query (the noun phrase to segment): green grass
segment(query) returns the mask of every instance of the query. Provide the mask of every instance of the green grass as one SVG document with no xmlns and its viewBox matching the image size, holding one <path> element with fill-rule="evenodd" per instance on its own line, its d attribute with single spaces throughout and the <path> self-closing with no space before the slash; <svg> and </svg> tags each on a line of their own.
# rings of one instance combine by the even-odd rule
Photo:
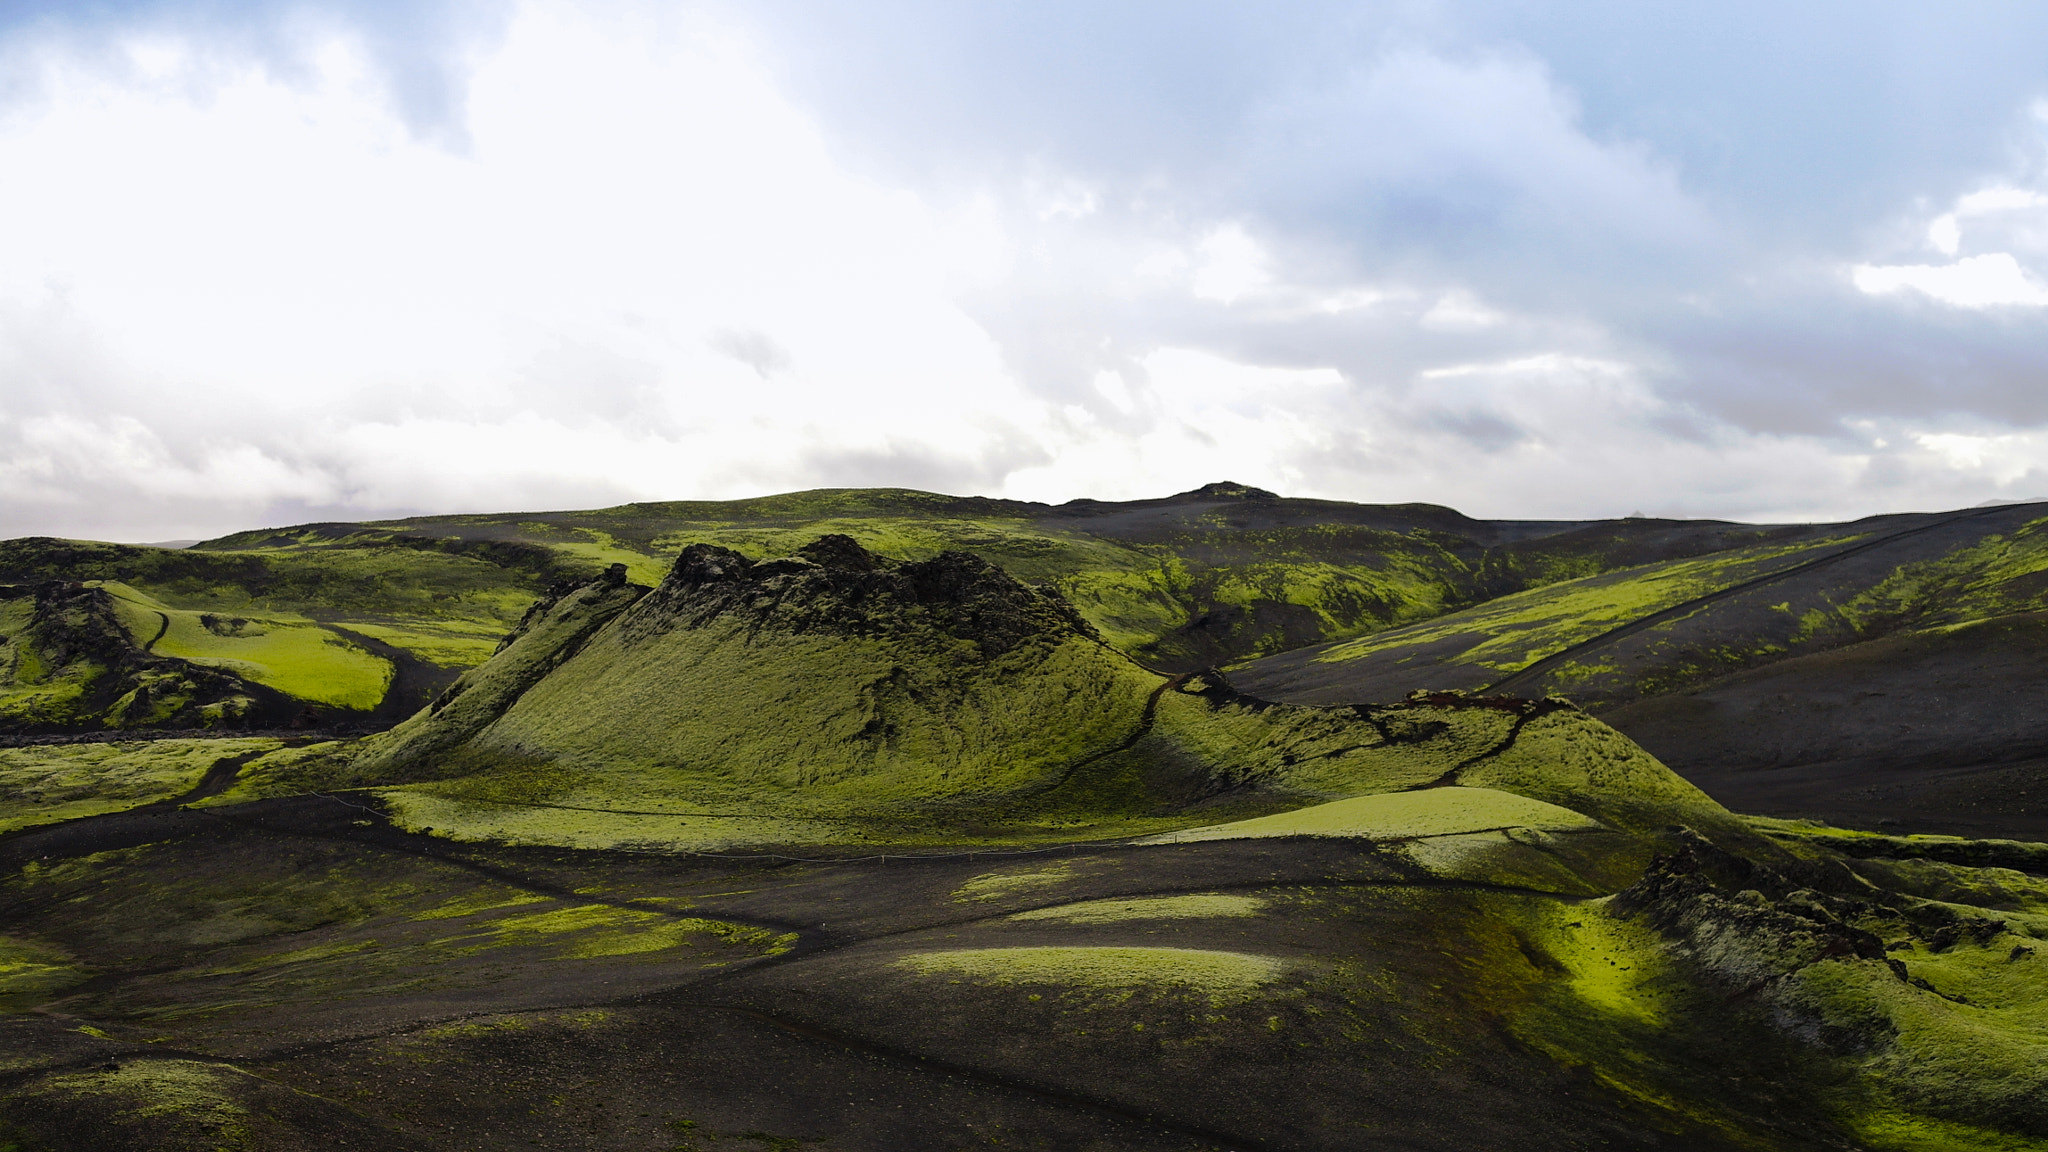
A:
<svg viewBox="0 0 2048 1152">
<path fill-rule="evenodd" d="M 488 802 L 494 776 L 517 788 L 506 800 L 661 811 L 664 804 L 693 803 L 697 810 L 757 817 L 850 817 L 892 815 L 934 802 L 989 802 L 1056 782 L 1054 772 L 1134 731 L 1147 692 L 1159 681 L 1112 652 L 1077 635 L 1046 646 L 1030 643 L 986 662 L 971 645 L 939 636 L 907 643 L 823 633 L 753 637 L 742 624 L 637 635 L 616 624 L 603 629 L 466 743 L 456 761 L 469 770 L 468 797 Z"/>
<path fill-rule="evenodd" d="M 1703 831 L 1740 833 L 1740 825 L 1723 807 L 1614 728 L 1576 709 L 1550 712 L 1527 721 L 1509 747 L 1459 773 L 1460 783 L 1509 791 L 1582 811 L 1615 828 L 1651 833 L 1673 823 L 1687 823 Z"/>
<path fill-rule="evenodd" d="M 1076 878 L 1074 865 L 1063 862 L 1046 865 L 1035 865 L 1006 869 L 977 876 L 964 883 L 952 893 L 952 899 L 959 902 L 1004 900 L 1010 897 L 1064 884 Z"/>
<path fill-rule="evenodd" d="M 240 1152 L 250 1145 L 250 1113 L 235 1097 L 232 1085 L 247 1075 L 227 1065 L 187 1060 L 152 1059 L 125 1063 L 106 1070 L 60 1074 L 34 1082 L 24 1093 L 31 1098 L 58 1099 L 71 1095 L 110 1098 L 118 1103 L 120 1121 L 151 1124 L 157 1136 L 207 1137 L 209 1147 Z"/>
<path fill-rule="evenodd" d="M 1561 832 L 1601 827 L 1599 821 L 1556 805 L 1490 789 L 1456 786 L 1362 796 L 1303 808 L 1286 813 L 1160 835 L 1145 843 L 1179 843 L 1216 840 L 1303 836 L 1369 839 L 1405 839 L 1514 827 Z"/>
<path fill-rule="evenodd" d="M 1852 543 L 1854 536 L 1787 544 L 1767 544 L 1585 577 L 1508 595 L 1416 625 L 1389 631 L 1336 646 L 1317 658 L 1328 663 L 1354 660 L 1406 646 L 1444 643 L 1463 638 L 1471 643 L 1451 661 L 1483 667 L 1504 676 L 1584 640 L 1663 609 L 1799 562 L 1807 554 Z"/>
<path fill-rule="evenodd" d="M 34 745 L 0 749 L 0 832 L 115 812 L 174 797 L 194 788 L 214 763 L 221 758 L 275 750 L 283 741 L 265 738 Z"/>
<path fill-rule="evenodd" d="M 1083 901 L 1014 914 L 1008 919 L 1023 922 L 1047 921 L 1072 924 L 1102 924 L 1165 919 L 1250 917 L 1258 914 L 1268 902 L 1265 898 L 1225 894 L 1191 894 L 1187 895 Z"/>
<path fill-rule="evenodd" d="M 1180 987 L 1218 997 L 1242 998 L 1283 977 L 1289 969 L 1289 962 L 1278 957 L 1242 952 L 1162 947 L 1043 946 L 969 949 L 913 953 L 897 961 L 901 967 L 923 976 L 957 976 L 980 983 L 1052 985 L 1091 989 Z"/>
<path fill-rule="evenodd" d="M 152 652 L 227 671 L 299 699 L 337 707 L 368 711 L 383 699 L 394 672 L 388 661 L 367 652 L 329 630 L 307 620 L 285 616 L 230 617 L 172 607 L 121 583 L 105 582 L 100 585 L 116 598 L 125 626 L 138 645 L 146 645 L 163 630 Z"/>
<path fill-rule="evenodd" d="M 52 999 L 60 992 L 88 978 L 90 973 L 80 968 L 74 960 L 60 949 L 46 943 L 14 937 L 0 936 L 0 1013 L 21 1012 Z"/>
<path fill-rule="evenodd" d="M 788 952 L 797 936 L 709 919 L 671 917 L 652 912 L 589 904 L 503 917 L 488 922 L 473 933 L 446 938 L 437 946 L 460 949 L 506 946 L 545 946 L 566 960 L 650 954 L 688 947 L 738 947 L 753 955 L 773 956 Z"/>
<path fill-rule="evenodd" d="M 480 665 L 493 656 L 507 629 L 493 621 L 470 622 L 457 620 L 424 624 L 393 625 L 360 621 L 348 623 L 347 628 L 406 651 L 433 664 L 446 668 L 465 669 Z"/>
<path fill-rule="evenodd" d="M 1896 980 L 1881 964 L 1867 961 L 1826 961 L 1803 968 L 1790 977 L 1780 999 L 1811 1013 L 1830 1026 L 1866 1030 L 1876 1023 L 1889 1037 L 1864 1067 L 1891 1102 L 1862 1127 L 1906 1141 L 1947 1126 L 1973 1127 L 1977 1117 L 1989 1114 L 2038 1130 L 2048 1122 L 2048 1014 L 2048 961 L 2040 960 L 2041 942 L 2001 934 L 1982 946 L 1964 942 L 1942 953 L 1894 953 L 1914 976 L 1925 979 L 1947 996 L 1967 998 L 1964 1005 Z M 2014 960 L 2009 952 L 2017 944 L 2038 949 L 2035 958 Z M 1903 1124 L 1897 1111 L 1923 1118 Z"/>
</svg>

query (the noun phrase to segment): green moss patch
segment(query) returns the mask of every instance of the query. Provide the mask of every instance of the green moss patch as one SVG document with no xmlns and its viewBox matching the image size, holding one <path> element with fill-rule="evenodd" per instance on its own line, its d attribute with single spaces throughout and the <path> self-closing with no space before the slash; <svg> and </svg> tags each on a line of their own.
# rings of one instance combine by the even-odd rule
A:
<svg viewBox="0 0 2048 1152">
<path fill-rule="evenodd" d="M 1097 924 L 1166 919 L 1247 917 L 1258 914 L 1269 903 L 1265 898 L 1225 894 L 1191 894 L 1186 895 L 1086 901 L 1018 913 L 1008 918 L 1014 921 L 1047 921 L 1076 924 Z"/>
<path fill-rule="evenodd" d="M 1659 933 L 1644 924 L 1607 914 L 1607 900 L 1571 905 L 1554 905 L 1537 910 L 1529 927 L 1545 953 L 1562 967 L 1568 993 L 1587 1010 L 1643 1025 L 1661 1026 L 1670 1022 L 1669 1003 L 1676 971 Z"/>
<path fill-rule="evenodd" d="M 1733 829 L 1737 821 L 1720 805 L 1614 728 L 1575 709 L 1561 709 L 1530 718 L 1501 750 L 1458 773 L 1460 784 L 1504 790 L 1582 811 L 1613 827 L 1648 833 L 1676 822 L 1711 829 Z"/>
<path fill-rule="evenodd" d="M 1883 1152 L 2041 1152 L 2048 1147 L 2048 1138 L 2033 1137 L 1907 1112 L 1882 1109 L 1846 1116 L 1849 1127 L 1865 1147 Z"/>
<path fill-rule="evenodd" d="M 1901 954 L 1908 973 L 1932 986 L 1931 990 L 1898 980 L 1883 964 L 1869 961 L 1823 961 L 1792 974 L 1779 1000 L 1831 1028 L 1889 1035 L 1864 1066 L 1880 1088 L 1878 1117 L 1900 1111 L 1968 1127 L 1981 1115 L 1993 1115 L 2021 1129 L 2048 1129 L 2048 996 L 2048 963 L 2035 954 L 2013 958 L 2014 937 L 2003 935 L 1986 946 L 1959 945 L 1942 954 Z M 1910 1139 L 1912 1127 L 1893 1115 L 1876 1126 Z M 1853 1118 L 1866 1110 L 1851 1103 L 1844 1112 Z"/>
<path fill-rule="evenodd" d="M 505 631 L 503 624 L 494 620 L 450 620 L 397 624 L 370 622 L 350 622 L 348 628 L 412 653 L 434 664 L 447 668 L 469 668 L 482 664 L 495 653 Z"/>
<path fill-rule="evenodd" d="M 147 1122 L 173 1132 L 186 1129 L 188 1135 L 211 1137 L 206 1147 L 238 1150 L 249 1146 L 249 1111 L 235 1096 L 233 1083 L 244 1075 L 230 1066 L 185 1060 L 150 1060 L 133 1061 L 107 1070 L 60 1075 L 44 1079 L 31 1088 L 30 1095 L 42 1097 L 97 1097 L 111 1106 L 109 1119 L 122 1127 Z"/>
<path fill-rule="evenodd" d="M 1393 850 L 1423 871 L 1439 878 L 1572 896 L 1607 895 L 1635 878 L 1640 865 L 1625 838 L 1611 834 L 1594 837 L 1598 843 L 1581 848 L 1579 837 L 1556 835 L 1525 827 L 1415 838 L 1397 844 Z"/>
<path fill-rule="evenodd" d="M 1413 791 L 1361 796 L 1233 823 L 1169 833 L 1145 839 L 1140 843 L 1161 844 L 1214 840 L 1304 836 L 1370 839 L 1402 839 L 1517 827 L 1551 831 L 1569 831 L 1601 828 L 1598 821 L 1560 806 L 1493 789 L 1450 786 Z"/>
<path fill-rule="evenodd" d="M 375 792 L 398 826 L 458 840 L 617 850 L 651 850 L 674 849 L 711 852 L 763 845 L 819 845 L 860 842 L 861 836 L 842 823 L 765 815 L 701 813 L 704 804 L 689 805 L 675 816 L 656 812 L 604 810 L 602 803 L 629 803 L 631 798 L 611 793 L 576 798 L 591 802 L 589 807 L 482 802 L 410 787 Z"/>
<path fill-rule="evenodd" d="M 217 760 L 278 749 L 283 741 L 265 738 L 209 740 L 167 740 L 30 746 L 0 750 L 0 832 L 123 810 L 175 797 L 194 789 Z"/>
<path fill-rule="evenodd" d="M 303 700 L 357 710 L 371 710 L 382 700 L 395 672 L 389 663 L 311 621 L 279 614 L 245 617 L 173 608 L 122 583 L 108 582 L 101 585 L 124 606 L 124 624 L 139 645 L 155 640 L 152 652 L 224 670 Z"/>
<path fill-rule="evenodd" d="M 924 976 L 956 975 L 973 981 L 997 984 L 1039 984 L 1101 989 L 1179 986 L 1214 995 L 1243 996 L 1281 978 L 1290 968 L 1289 962 L 1278 957 L 1229 951 L 1154 947 L 1075 947 L 1049 946 L 953 950 L 911 954 L 898 961 L 898 965 Z"/>
<path fill-rule="evenodd" d="M 1327 662 L 1354 660 L 1408 646 L 1439 645 L 1462 638 L 1467 641 L 1454 662 L 1479 666 L 1504 675 L 1630 621 L 1796 562 L 1804 555 L 1848 543 L 1853 537 L 1757 546 L 1581 578 L 1509 595 L 1420 624 L 1383 632 L 1335 646 L 1318 659 Z"/>
<path fill-rule="evenodd" d="M 592 904 L 499 918 L 482 929 L 488 945 L 543 945 L 553 947 L 561 958 L 583 959 L 635 955 L 713 944 L 736 947 L 758 955 L 779 955 L 795 944 L 796 936 L 711 919 L 670 917 L 657 913 Z M 443 945 L 474 946 L 478 937 L 464 936 L 443 941 Z"/>
<path fill-rule="evenodd" d="M 1077 878 L 1075 867 L 1072 863 L 1062 863 L 1011 868 L 976 876 L 964 883 L 952 893 L 952 899 L 959 901 L 993 901 L 1066 883 Z"/>
<path fill-rule="evenodd" d="M 62 950 L 48 944 L 16 937 L 0 936 L 0 1012 L 22 1011 L 53 998 L 57 993 L 86 979 L 90 975 Z"/>
</svg>

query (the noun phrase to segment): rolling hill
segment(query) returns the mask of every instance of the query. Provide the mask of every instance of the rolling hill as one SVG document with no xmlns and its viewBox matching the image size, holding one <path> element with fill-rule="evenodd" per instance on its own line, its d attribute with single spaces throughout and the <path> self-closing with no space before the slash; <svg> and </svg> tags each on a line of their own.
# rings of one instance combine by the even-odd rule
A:
<svg viewBox="0 0 2048 1152">
<path fill-rule="evenodd" d="M 1792 527 L 1668 523 L 1486 524 L 1435 508 L 1326 505 L 1215 485 L 1163 501 L 1050 508 L 887 492 L 258 532 L 187 551 L 10 541 L 7 705 L 18 733 L 0 753 L 0 1147 L 55 1149 L 951 1149 L 977 1145 L 1108 1149 L 1580 1148 L 1998 1150 L 2048 1148 L 2048 843 L 1910 824 L 1865 831 L 1723 804 L 1725 779 L 1807 780 L 1831 803 L 1827 779 L 1925 779 L 1936 757 L 2025 748 L 2039 651 L 2035 507 Z M 1658 741 L 1706 766 L 1673 771 Z M 1319 646 L 1260 656 L 1312 631 Z"/>
<path fill-rule="evenodd" d="M 2037 704 L 2048 685 L 2040 615 L 2048 606 L 2048 518 L 2042 505 L 2007 505 L 1940 514 L 1884 517 L 1815 531 L 1810 537 L 1625 569 L 1514 594 L 1419 624 L 1248 662 L 1230 673 L 1248 691 L 1302 703 L 1377 699 L 1423 686 L 1521 694 L 1565 693 L 1626 731 L 1690 779 L 1738 809 L 1968 834 L 2048 837 L 2048 713 Z"/>
</svg>

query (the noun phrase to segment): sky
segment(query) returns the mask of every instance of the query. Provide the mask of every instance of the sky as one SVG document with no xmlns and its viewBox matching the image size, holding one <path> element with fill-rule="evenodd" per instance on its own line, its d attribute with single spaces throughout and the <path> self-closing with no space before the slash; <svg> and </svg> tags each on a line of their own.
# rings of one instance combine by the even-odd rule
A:
<svg viewBox="0 0 2048 1152">
<path fill-rule="evenodd" d="M 2016 3 L 1347 2 L 932 0 L 486 3 L 469 0 L 0 0 L 0 534 L 151 541 L 318 520 L 732 498 L 815 487 L 896 486 L 1052 502 L 1160 496 L 1226 478 L 1294 496 L 1446 504 L 1480 517 L 1583 519 L 1631 514 L 1806 522 L 2048 496 L 2048 7 Z"/>
</svg>

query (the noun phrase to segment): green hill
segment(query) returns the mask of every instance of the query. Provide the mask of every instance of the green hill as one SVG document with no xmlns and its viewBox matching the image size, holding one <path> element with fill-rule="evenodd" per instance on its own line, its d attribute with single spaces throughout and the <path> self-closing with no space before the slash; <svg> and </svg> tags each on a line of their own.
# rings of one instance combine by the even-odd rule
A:
<svg viewBox="0 0 2048 1152">
<path fill-rule="evenodd" d="M 1358 714 L 1273 705 L 1239 696 L 1220 680 L 1152 673 L 1109 645 L 1057 592 L 1027 585 L 965 552 L 906 562 L 877 557 L 846 536 L 826 535 L 785 557 L 756 562 L 718 545 L 690 545 L 654 590 L 626 582 L 622 568 L 540 602 L 492 661 L 470 671 L 415 717 L 354 747 L 279 756 L 250 766 L 246 788 L 256 793 L 325 784 L 372 790 L 408 824 L 454 835 L 543 843 L 717 845 L 980 839 L 994 842 L 1149 831 L 1367 793 L 1471 782 L 1574 805 L 1617 828 L 1648 831 L 1682 818 L 1727 824 L 1717 806 L 1571 708 L 1541 703 L 1501 707 L 1444 696 Z"/>
<path fill-rule="evenodd" d="M 1304 703 L 1389 699 L 1420 686 L 1573 697 L 1640 740 L 1686 776 L 1739 808 L 1857 823 L 1909 820 L 1920 830 L 2048 838 L 2048 728 L 2032 702 L 2048 684 L 2039 621 L 2048 604 L 2048 520 L 2041 505 L 2007 505 L 1942 514 L 1883 517 L 1765 544 L 1600 574 L 1516 593 L 1414 625 L 1253 661 L 1231 673 L 1248 691 Z"/>
<path fill-rule="evenodd" d="M 0 582 L 115 582 L 141 610 L 248 622 L 240 634 L 179 628 L 161 655 L 249 673 L 247 679 L 276 689 L 321 725 L 390 722 L 415 710 L 461 671 L 483 661 L 532 600 L 560 580 L 587 579 L 617 563 L 639 584 L 656 584 L 685 543 L 714 543 L 758 560 L 784 555 L 821 534 L 844 534 L 891 560 L 929 560 L 948 550 L 972 552 L 1028 581 L 1056 588 L 1104 638 L 1150 667 L 1178 673 L 1423 620 L 1506 592 L 1671 556 L 1688 556 L 1802 531 L 1707 522 L 1487 522 L 1429 505 L 1367 505 L 1292 499 L 1226 482 L 1160 500 L 1049 505 L 894 490 L 826 490 L 741 501 L 638 504 L 594 511 L 429 517 L 258 530 L 173 549 L 28 538 L 0 543 Z M 172 722 L 92 715 L 73 725 L 158 726 Z M 381 675 L 385 697 L 366 706 L 367 685 Z"/>
<path fill-rule="evenodd" d="M 201 574 L 319 572 L 324 548 L 349 561 L 416 564 L 452 584 L 483 565 L 549 582 L 489 649 L 388 730 L 339 738 L 319 727 L 297 736 L 77 743 L 0 748 L 0 1139 L 22 1149 L 623 1149 L 1300 1148 L 2048 1149 L 2048 844 L 1853 831 L 1737 816 L 1604 721 L 1561 697 L 1408 690 L 1372 703 L 1281 704 L 1246 686 L 1260 673 L 1162 669 L 1135 656 L 1051 581 L 958 550 L 874 549 L 847 533 L 758 536 L 749 550 L 697 540 L 657 572 L 597 554 L 522 568 L 477 559 L 471 542 L 262 545 L 210 555 L 180 575 L 37 586 L 18 651 L 53 652 L 59 615 L 101 646 L 54 668 L 102 667 L 101 676 L 197 675 L 297 707 L 372 682 L 362 625 L 315 617 L 319 579 L 267 586 L 242 612 L 198 608 Z M 1569 579 L 1488 602 L 1465 629 L 1498 638 L 1488 675 L 1535 674 L 1668 623 L 1712 615 L 1777 581 L 1850 577 L 1903 534 L 1780 533 L 1721 555 Z M 1514 560 L 1558 577 L 1641 545 L 1684 549 L 1722 528 L 1629 527 L 1547 553 L 1480 549 L 1467 580 Z M 1993 625 L 1900 627 L 1875 643 L 1925 643 Z M 483 580 L 423 619 L 458 620 L 489 596 Z M 355 602 L 395 620 L 412 600 L 359 588 Z M 2003 605 L 2026 586 L 2001 566 L 1980 594 Z M 2032 633 L 2014 626 L 2002 649 L 2021 660 Z M 1113 514 L 1184 517 L 1190 503 Z M 1734 679 L 1814 657 L 1758 661 Z"/>
</svg>

